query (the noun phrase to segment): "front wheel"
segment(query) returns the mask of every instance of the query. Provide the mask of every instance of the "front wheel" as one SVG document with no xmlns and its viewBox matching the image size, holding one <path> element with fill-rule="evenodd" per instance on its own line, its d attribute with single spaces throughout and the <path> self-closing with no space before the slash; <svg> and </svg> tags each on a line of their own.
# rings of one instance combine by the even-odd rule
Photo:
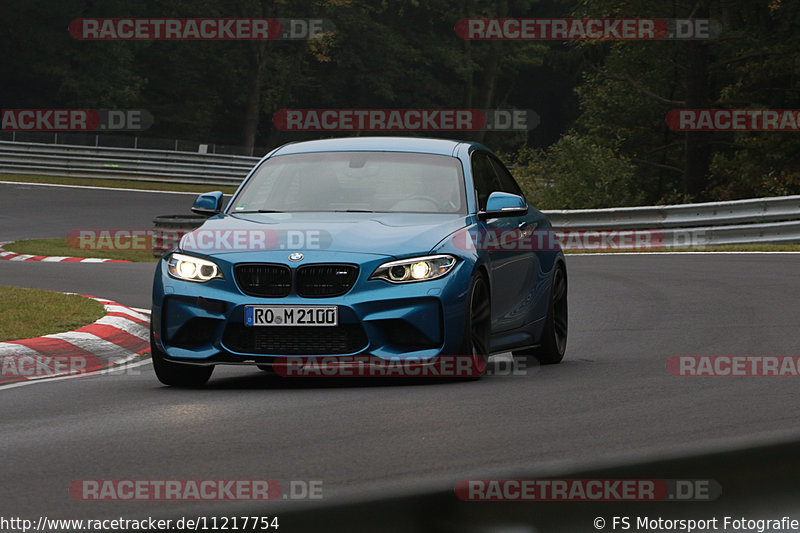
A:
<svg viewBox="0 0 800 533">
<path fill-rule="evenodd" d="M 166 359 L 166 355 L 159 349 L 154 341 L 152 329 L 150 333 L 151 356 L 155 373 L 161 383 L 170 386 L 186 388 L 190 388 L 199 387 L 205 384 L 210 378 L 214 369 L 214 366 L 198 366 L 182 364 L 171 362 Z"/>
<path fill-rule="evenodd" d="M 472 378 L 479 378 L 486 372 L 491 332 L 491 303 L 488 285 L 484 277 L 479 273 L 475 273 L 472 278 L 466 301 L 464 337 L 457 357 L 470 357 L 470 369 L 472 373 Z"/>
<path fill-rule="evenodd" d="M 556 266 L 553 279 L 546 320 L 539 346 L 535 348 L 512 352 L 516 355 L 533 356 L 541 365 L 561 363 L 566 350 L 568 326 L 567 281 L 565 270 L 560 266 Z"/>
</svg>

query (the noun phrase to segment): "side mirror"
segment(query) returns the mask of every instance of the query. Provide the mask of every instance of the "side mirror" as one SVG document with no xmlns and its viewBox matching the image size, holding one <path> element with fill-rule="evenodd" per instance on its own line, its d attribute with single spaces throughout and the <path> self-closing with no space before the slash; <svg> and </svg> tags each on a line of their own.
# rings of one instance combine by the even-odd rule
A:
<svg viewBox="0 0 800 533">
<path fill-rule="evenodd" d="M 487 200 L 486 210 L 477 212 L 479 219 L 484 220 L 493 218 L 512 217 L 525 216 L 528 211 L 528 207 L 525 201 L 521 196 L 509 193 L 501 192 L 492 192 Z"/>
<path fill-rule="evenodd" d="M 215 191 L 199 195 L 192 206 L 191 211 L 197 214 L 208 217 L 221 213 L 223 193 L 219 191 Z"/>
</svg>

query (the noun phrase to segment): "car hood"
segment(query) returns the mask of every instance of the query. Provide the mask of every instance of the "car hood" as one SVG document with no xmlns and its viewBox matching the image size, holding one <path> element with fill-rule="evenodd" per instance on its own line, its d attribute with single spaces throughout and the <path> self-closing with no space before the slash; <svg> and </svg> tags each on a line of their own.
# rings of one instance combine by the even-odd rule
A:
<svg viewBox="0 0 800 533">
<path fill-rule="evenodd" d="M 265 235 L 265 249 L 282 249 L 290 252 L 318 250 L 337 252 L 375 254 L 396 257 L 428 252 L 441 241 L 454 232 L 468 225 L 468 216 L 461 214 L 358 213 L 304 213 L 271 213 L 222 215 L 211 218 L 190 235 L 184 236 L 180 248 L 187 250 L 192 249 L 192 236 L 197 250 L 215 254 L 233 253 L 258 249 L 261 235 Z M 201 245 L 212 245 L 211 249 L 203 250 Z"/>
</svg>

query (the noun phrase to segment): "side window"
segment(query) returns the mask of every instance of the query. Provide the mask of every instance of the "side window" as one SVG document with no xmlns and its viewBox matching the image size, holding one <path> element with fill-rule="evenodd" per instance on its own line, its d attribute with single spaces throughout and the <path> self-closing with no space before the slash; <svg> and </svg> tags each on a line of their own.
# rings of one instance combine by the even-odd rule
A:
<svg viewBox="0 0 800 533">
<path fill-rule="evenodd" d="M 478 198 L 478 206 L 481 210 L 485 209 L 487 199 L 492 192 L 502 190 L 491 161 L 487 155 L 482 153 L 475 153 L 472 158 L 472 169 L 473 177 Z"/>
<path fill-rule="evenodd" d="M 518 195 L 524 198 L 524 194 L 514 178 L 503 164 L 498 160 L 492 157 L 491 162 L 498 177 L 499 178 L 502 192 L 505 192 Z"/>
</svg>

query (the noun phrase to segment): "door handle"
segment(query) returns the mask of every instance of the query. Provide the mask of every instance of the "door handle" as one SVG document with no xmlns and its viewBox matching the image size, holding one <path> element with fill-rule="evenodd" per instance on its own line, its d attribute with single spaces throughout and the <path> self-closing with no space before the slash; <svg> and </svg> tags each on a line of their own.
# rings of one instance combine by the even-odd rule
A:
<svg viewBox="0 0 800 533">
<path fill-rule="evenodd" d="M 520 232 L 520 238 L 527 238 L 531 236 L 538 225 L 539 224 L 535 222 L 531 223 L 524 221 L 518 225 L 518 229 Z"/>
</svg>

